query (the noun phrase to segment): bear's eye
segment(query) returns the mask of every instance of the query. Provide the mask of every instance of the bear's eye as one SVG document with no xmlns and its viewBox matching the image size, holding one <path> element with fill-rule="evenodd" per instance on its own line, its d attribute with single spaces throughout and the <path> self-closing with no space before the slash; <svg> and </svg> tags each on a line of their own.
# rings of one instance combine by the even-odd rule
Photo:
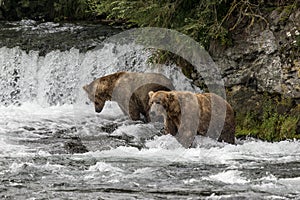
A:
<svg viewBox="0 0 300 200">
<path fill-rule="evenodd" d="M 160 102 L 158 101 L 154 102 L 157 104 L 160 104 Z"/>
</svg>

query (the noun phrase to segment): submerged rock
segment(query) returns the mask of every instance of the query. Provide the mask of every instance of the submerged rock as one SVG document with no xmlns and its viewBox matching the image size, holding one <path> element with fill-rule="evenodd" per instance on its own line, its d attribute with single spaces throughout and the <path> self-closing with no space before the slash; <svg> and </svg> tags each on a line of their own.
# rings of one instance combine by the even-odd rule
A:
<svg viewBox="0 0 300 200">
<path fill-rule="evenodd" d="M 64 147 L 67 152 L 72 154 L 77 153 L 84 153 L 88 152 L 88 150 L 86 146 L 82 144 L 82 142 L 80 138 L 76 137 L 72 137 L 72 139 L 71 140 L 64 143 Z"/>
</svg>

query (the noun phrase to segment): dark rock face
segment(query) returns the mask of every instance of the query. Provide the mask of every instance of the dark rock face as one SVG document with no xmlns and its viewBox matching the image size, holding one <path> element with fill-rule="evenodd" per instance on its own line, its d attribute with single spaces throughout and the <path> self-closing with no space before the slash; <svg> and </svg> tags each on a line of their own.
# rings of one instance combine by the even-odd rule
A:
<svg viewBox="0 0 300 200">
<path fill-rule="evenodd" d="M 259 23 L 255 23 L 250 28 L 238 29 L 232 34 L 233 46 L 225 49 L 225 48 L 212 43 L 210 53 L 221 72 L 227 91 L 227 99 L 237 113 L 244 114 L 251 112 L 256 114 L 259 121 L 263 113 L 263 102 L 269 99 L 275 103 L 276 99 L 287 98 L 291 99 L 290 105 L 281 104 L 276 105 L 278 114 L 285 114 L 295 116 L 300 116 L 299 106 L 300 100 L 300 8 L 288 13 L 285 7 L 281 9 L 276 9 L 264 16 L 267 20 L 269 24 L 263 22 Z M 296 130 L 299 134 L 299 121 Z"/>
<path fill-rule="evenodd" d="M 226 49 L 223 53 L 215 57 L 215 61 L 220 68 L 225 81 L 225 86 L 230 87 L 238 85 L 254 89 L 259 92 L 279 93 L 296 99 L 300 97 L 300 78 L 299 73 L 300 69 L 299 56 L 299 47 L 294 47 L 298 49 L 293 49 L 280 44 L 281 40 L 286 38 L 286 34 L 284 31 L 280 34 L 270 30 L 262 30 L 258 27 L 253 27 L 254 30 L 243 38 L 236 38 L 234 47 Z M 300 25 L 298 25 L 298 26 L 300 30 Z"/>
</svg>

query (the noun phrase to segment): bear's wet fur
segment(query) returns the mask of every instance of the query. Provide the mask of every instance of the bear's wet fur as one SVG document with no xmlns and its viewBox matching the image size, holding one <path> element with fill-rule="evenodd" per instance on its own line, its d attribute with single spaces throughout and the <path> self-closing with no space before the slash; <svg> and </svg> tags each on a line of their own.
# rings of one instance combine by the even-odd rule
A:
<svg viewBox="0 0 300 200">
<path fill-rule="evenodd" d="M 149 104 L 151 108 L 150 115 L 163 115 L 164 119 L 165 131 L 166 134 L 171 134 L 176 137 L 179 142 L 186 148 L 191 147 L 196 134 L 210 137 L 219 141 L 223 141 L 231 144 L 235 144 L 235 121 L 234 112 L 232 108 L 225 99 L 213 93 L 207 93 L 197 94 L 185 91 L 161 91 L 153 92 L 149 92 Z"/>
<path fill-rule="evenodd" d="M 121 71 L 123 72 L 118 72 L 98 78 L 87 85 L 83 86 L 83 88 L 87 93 L 89 98 L 94 104 L 96 112 L 100 113 L 104 106 L 106 101 L 116 101 L 123 112 L 127 115 L 133 120 L 142 120 L 145 122 L 150 122 L 149 111 L 150 108 L 148 103 L 149 99 L 148 93 L 151 91 L 157 91 L 161 90 L 165 91 L 169 91 L 174 89 L 172 82 L 168 78 L 161 74 L 157 73 L 141 73 L 129 72 Z"/>
</svg>

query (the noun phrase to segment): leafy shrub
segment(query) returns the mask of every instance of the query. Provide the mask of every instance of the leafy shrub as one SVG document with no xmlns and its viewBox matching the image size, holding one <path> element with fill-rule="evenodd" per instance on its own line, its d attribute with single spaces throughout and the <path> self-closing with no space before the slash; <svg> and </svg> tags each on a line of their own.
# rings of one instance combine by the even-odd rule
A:
<svg viewBox="0 0 300 200">
<path fill-rule="evenodd" d="M 277 141 L 289 139 L 299 139 L 300 137 L 296 132 L 297 124 L 300 119 L 300 117 L 296 115 L 289 115 L 289 113 L 283 113 L 279 112 L 278 108 L 280 105 L 291 106 L 292 101 L 291 103 L 290 99 L 283 99 L 279 101 L 274 101 L 266 97 L 266 99 L 263 103 L 262 108 L 263 106 L 263 112 L 261 120 L 257 119 L 258 113 L 247 113 L 246 116 L 240 115 L 237 116 L 237 132 L 236 136 L 239 138 L 247 136 L 253 137 L 261 139 L 268 141 Z"/>
</svg>

